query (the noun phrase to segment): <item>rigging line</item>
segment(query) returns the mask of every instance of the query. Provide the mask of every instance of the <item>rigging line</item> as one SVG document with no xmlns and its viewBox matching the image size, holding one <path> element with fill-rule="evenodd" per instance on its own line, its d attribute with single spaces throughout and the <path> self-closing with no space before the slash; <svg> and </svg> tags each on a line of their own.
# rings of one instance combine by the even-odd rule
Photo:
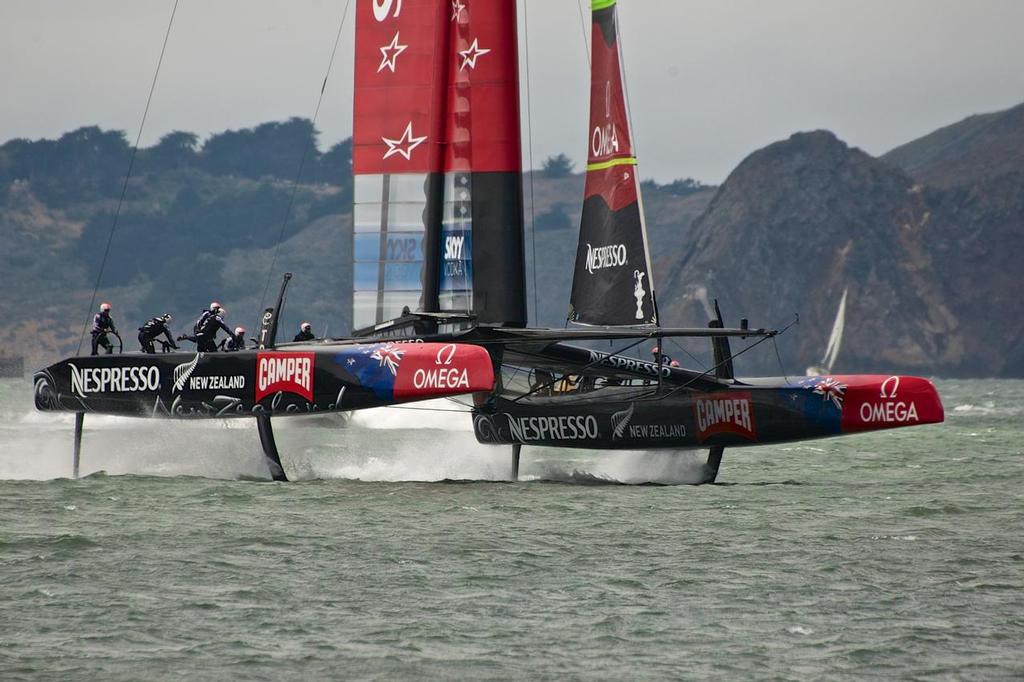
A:
<svg viewBox="0 0 1024 682">
<path fill-rule="evenodd" d="M 303 171 L 310 149 L 314 144 L 314 135 L 311 135 L 303 150 L 295 177 L 292 185 L 292 189 L 281 226 L 271 263 L 268 269 L 265 286 L 261 299 L 258 311 L 263 309 L 287 225 L 291 215 Z M 351 0 L 346 0 L 333 46 L 312 119 L 312 124 L 314 131 L 335 58 L 338 46 L 348 13 Z M 259 328 L 258 321 L 255 328 Z"/>
<path fill-rule="evenodd" d="M 532 258 L 531 263 L 532 267 L 534 314 L 534 323 L 539 326 L 539 314 L 537 284 L 537 265 L 535 211 L 534 167 L 532 133 L 532 100 L 530 86 L 530 68 L 528 28 L 528 1 L 524 0 L 523 4 L 524 28 L 524 45 L 526 72 L 527 119 L 530 199 L 530 213 Z"/>
<path fill-rule="evenodd" d="M 577 0 L 577 4 L 579 12 L 582 42 L 586 59 L 588 66 L 588 79 L 592 77 L 592 70 L 591 55 L 587 40 L 586 24 L 582 4 L 582 0 Z M 567 330 L 573 311 L 573 307 L 570 302 L 570 307 L 563 324 L 563 328 Z"/>
<path fill-rule="evenodd" d="M 686 388 L 695 382 L 708 375 L 733 359 L 740 356 L 756 347 L 768 339 L 782 334 L 799 321 L 798 315 L 793 321 L 777 332 L 762 337 L 752 344 L 729 356 L 694 378 L 679 386 L 667 392 L 664 397 L 668 397 L 681 390 Z"/>
<path fill-rule="evenodd" d="M 527 393 L 512 400 L 512 402 L 517 402 L 539 391 L 553 386 L 559 382 L 568 378 L 574 373 L 579 374 L 593 366 L 601 363 L 606 358 L 599 358 L 582 366 L 578 369 L 571 370 L 545 384 L 540 385 L 532 389 Z M 635 342 L 628 345 L 611 354 L 617 355 L 644 342 L 646 339 L 641 338 Z"/>
<path fill-rule="evenodd" d="M 618 52 L 620 71 L 620 76 L 623 88 L 623 94 L 629 132 L 633 146 L 633 155 L 638 158 L 639 144 L 636 127 L 633 122 L 630 101 L 629 88 L 625 62 L 622 25 L 621 20 L 621 15 L 616 7 L 616 39 L 618 46 Z M 636 167 L 634 167 L 634 174 L 636 171 Z M 639 185 L 639 178 L 636 183 Z"/>
<path fill-rule="evenodd" d="M 662 337 L 684 353 L 698 365 L 696 366 L 703 367 L 704 363 L 690 352 L 674 339 L 670 337 Z"/>
<path fill-rule="evenodd" d="M 789 383 L 789 380 L 782 361 L 781 356 L 776 340 L 773 337 L 773 345 L 780 369 L 786 382 Z"/>
<path fill-rule="evenodd" d="M 588 49 L 586 25 L 584 15 L 584 11 L 582 5 L 582 0 L 577 0 L 580 20 L 582 39 L 583 37 L 583 45 L 588 65 L 588 67 L 591 66 L 591 59 L 590 50 Z"/>
<path fill-rule="evenodd" d="M 629 82 L 627 75 L 621 16 L 616 6 L 615 10 L 616 34 L 616 40 L 618 47 L 618 63 L 623 92 L 623 96 L 629 134 L 633 149 L 633 156 L 638 158 L 640 145 L 636 127 L 632 118 L 632 110 L 630 105 Z M 648 270 L 648 283 L 650 290 L 652 308 L 656 325 L 661 326 L 661 319 L 656 296 L 656 289 L 654 283 L 654 267 L 650 252 L 650 238 L 644 217 L 643 194 L 637 166 L 633 166 L 632 171 L 636 188 L 637 198 L 643 229 L 645 262 Z"/>
<path fill-rule="evenodd" d="M 162 63 L 165 53 L 179 0 L 175 0 L 165 34 L 163 42 L 137 135 L 130 157 L 120 196 L 116 207 L 114 216 L 95 283 L 86 317 L 86 321 L 82 330 L 76 354 L 80 354 L 86 330 L 89 325 L 89 314 L 93 309 L 102 277 L 112 244 L 112 240 L 118 224 L 120 214 L 126 195 L 129 181 L 132 174 L 135 160 Z"/>
</svg>

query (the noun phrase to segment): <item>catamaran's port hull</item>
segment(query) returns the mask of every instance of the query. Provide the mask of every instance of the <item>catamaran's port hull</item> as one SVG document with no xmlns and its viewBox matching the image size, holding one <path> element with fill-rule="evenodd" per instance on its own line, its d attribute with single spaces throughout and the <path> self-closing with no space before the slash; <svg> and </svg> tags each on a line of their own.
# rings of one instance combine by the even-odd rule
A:
<svg viewBox="0 0 1024 682">
<path fill-rule="evenodd" d="M 493 365 L 486 350 L 478 346 L 450 343 L 377 343 L 367 344 L 290 346 L 272 351 L 245 351 L 230 353 L 127 354 L 68 358 L 34 374 L 34 401 L 38 410 L 89 413 L 141 417 L 210 418 L 305 415 L 354 410 L 451 395 L 491 390 L 494 383 Z"/>
<path fill-rule="evenodd" d="M 736 384 L 711 392 L 684 389 L 671 393 L 674 387 L 668 383 L 656 394 L 654 385 L 646 392 L 634 391 L 633 399 L 616 399 L 612 396 L 621 389 L 599 389 L 591 394 L 560 395 L 519 400 L 499 399 L 474 411 L 474 430 L 479 443 L 523 444 L 595 449 L 693 449 L 720 446 L 735 447 L 829 437 L 843 434 L 942 422 L 944 418 L 942 403 L 931 381 L 917 377 L 874 375 L 839 375 L 811 377 L 791 382 L 781 379 L 769 385 L 770 380 L 758 380 L 758 385 Z"/>
</svg>

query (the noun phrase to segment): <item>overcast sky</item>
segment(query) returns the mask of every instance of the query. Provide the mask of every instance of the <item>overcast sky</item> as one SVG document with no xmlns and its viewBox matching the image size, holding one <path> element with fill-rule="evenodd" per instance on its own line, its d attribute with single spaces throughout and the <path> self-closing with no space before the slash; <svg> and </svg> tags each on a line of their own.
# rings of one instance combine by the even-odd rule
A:
<svg viewBox="0 0 1024 682">
<path fill-rule="evenodd" d="M 750 151 L 801 130 L 825 128 L 874 155 L 970 114 L 1004 109 L 1024 100 L 1024 2 L 1017 0 L 771 0 L 619 0 L 628 88 L 642 175 L 662 180 L 690 176 L 716 184 Z M 311 117 L 346 0 L 181 0 L 143 138 L 148 145 L 174 128 L 208 134 L 294 116 Z M 0 139 L 52 137 L 88 123 L 123 130 L 134 140 L 174 0 L 0 0 Z M 587 62 L 577 0 L 525 0 L 528 32 L 523 29 L 524 1 L 520 0 L 520 41 L 529 40 L 533 164 L 561 151 L 582 162 L 586 143 Z M 324 148 L 351 134 L 352 13 L 350 8 L 318 124 Z"/>
</svg>

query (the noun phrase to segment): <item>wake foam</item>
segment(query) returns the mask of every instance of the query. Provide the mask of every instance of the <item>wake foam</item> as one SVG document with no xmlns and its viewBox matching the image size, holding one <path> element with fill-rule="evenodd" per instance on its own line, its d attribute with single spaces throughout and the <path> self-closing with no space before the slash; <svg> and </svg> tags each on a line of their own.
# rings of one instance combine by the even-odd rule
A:
<svg viewBox="0 0 1024 682">
<path fill-rule="evenodd" d="M 213 422 L 193 422 L 126 418 L 102 415 L 85 415 L 80 473 L 83 477 L 99 470 L 111 475 L 130 474 L 176 476 L 195 476 L 230 479 L 246 477 L 268 478 L 268 470 L 260 453 L 258 438 L 252 420 L 220 420 Z M 44 480 L 71 477 L 72 470 L 73 432 L 74 415 L 31 412 L 4 424 L 0 432 L 0 478 Z"/>
<path fill-rule="evenodd" d="M 346 427 L 327 421 L 312 429 L 308 422 L 283 418 L 274 420 L 276 438 L 288 476 L 294 480 L 337 479 L 390 482 L 463 480 L 508 481 L 511 473 L 511 447 L 476 443 L 469 414 L 447 411 L 466 409 L 450 401 L 441 400 L 415 404 L 416 409 L 383 408 L 354 412 Z M 269 474 L 253 419 L 207 421 L 153 420 L 87 414 L 83 442 L 81 476 L 102 470 L 109 475 L 129 474 L 171 476 L 194 476 L 238 480 L 268 480 Z M 603 451 L 569 450 L 523 446 L 519 480 L 587 485 L 652 483 L 669 485 L 699 482 L 703 475 L 704 453 L 668 451 Z M 45 480 L 72 476 L 73 415 L 31 411 L 9 417 L 0 427 L 0 478 Z"/>
</svg>

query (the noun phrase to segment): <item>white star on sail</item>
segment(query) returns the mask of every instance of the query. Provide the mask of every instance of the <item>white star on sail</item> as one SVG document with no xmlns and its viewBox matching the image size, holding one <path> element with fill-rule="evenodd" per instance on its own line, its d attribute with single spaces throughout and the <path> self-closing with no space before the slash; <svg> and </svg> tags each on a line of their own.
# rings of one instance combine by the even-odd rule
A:
<svg viewBox="0 0 1024 682">
<path fill-rule="evenodd" d="M 409 45 L 399 45 L 399 34 L 397 31 L 390 44 L 379 48 L 383 58 L 377 70 L 378 73 L 387 68 L 394 73 L 396 66 L 396 59 Z"/>
<path fill-rule="evenodd" d="M 459 0 L 452 0 L 452 21 L 458 21 L 461 17 L 461 12 L 465 9 L 465 5 Z"/>
<path fill-rule="evenodd" d="M 476 59 L 481 56 L 490 52 L 490 49 L 480 48 L 478 45 L 478 39 L 474 39 L 468 50 L 460 51 L 457 53 L 464 58 L 460 67 L 460 71 L 465 69 L 467 65 L 472 69 L 475 69 L 476 63 Z"/>
<path fill-rule="evenodd" d="M 382 141 L 388 146 L 388 150 L 383 154 L 383 159 L 386 159 L 393 155 L 398 154 L 402 156 L 407 160 L 410 160 L 411 153 L 415 148 L 426 140 L 427 136 L 414 137 L 411 128 L 411 122 L 409 122 L 400 138 L 396 140 L 382 137 Z"/>
</svg>

